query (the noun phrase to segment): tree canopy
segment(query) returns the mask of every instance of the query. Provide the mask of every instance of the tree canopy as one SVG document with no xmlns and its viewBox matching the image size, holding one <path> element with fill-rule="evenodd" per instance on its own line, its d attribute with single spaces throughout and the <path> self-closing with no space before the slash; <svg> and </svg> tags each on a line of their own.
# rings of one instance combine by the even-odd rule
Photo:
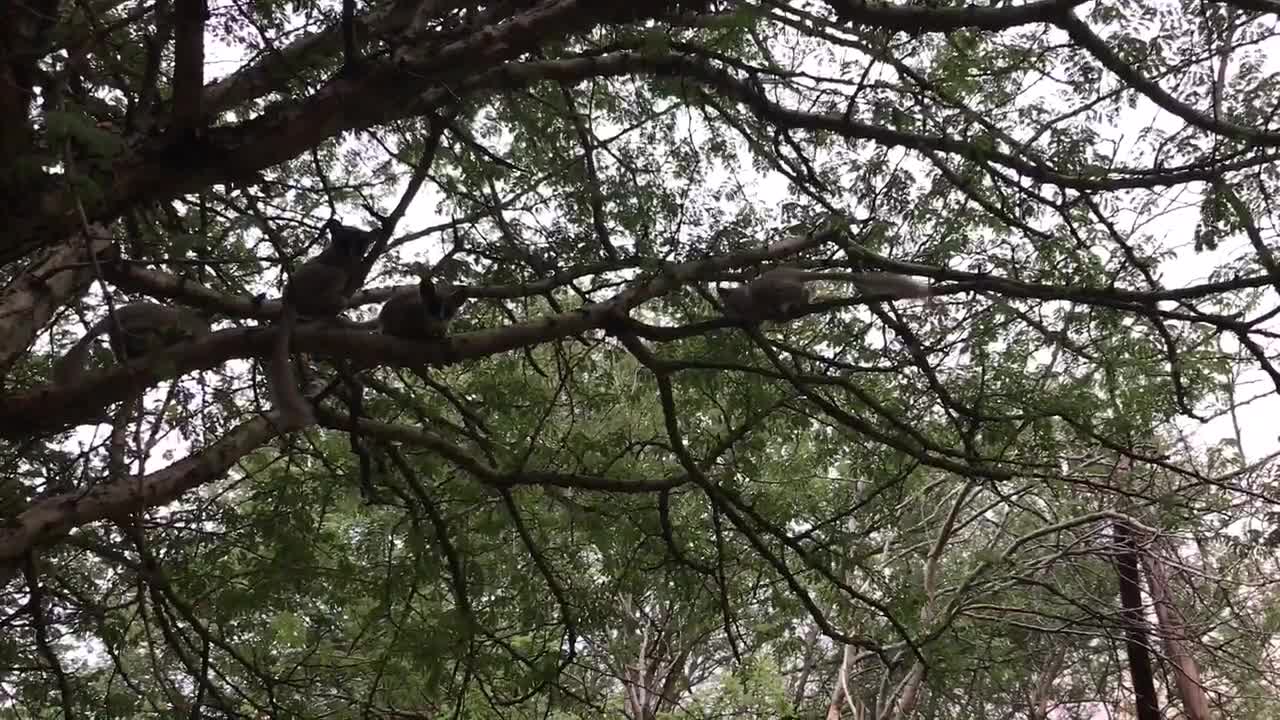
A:
<svg viewBox="0 0 1280 720">
<path fill-rule="evenodd" d="M 12 0 L 0 12 L 0 369 L 0 717 L 9 718 L 874 718 L 882 720 L 1280 717 L 1280 485 L 1275 474 L 1280 226 L 1280 4 L 1273 0 L 926 0 L 443 1 Z M 264 378 L 290 273 L 325 247 L 335 222 L 373 233 L 361 283 L 340 320 L 304 319 L 290 336 L 294 375 L 317 412 L 313 426 L 282 424 Z M 412 340 L 379 333 L 373 320 L 388 297 L 416 287 L 421 267 L 470 296 L 446 340 Z M 717 294 L 779 264 L 828 274 L 784 321 L 751 323 L 727 316 Z M 114 309 L 141 301 L 197 310 L 214 331 L 135 354 Z M 60 381 L 54 363 L 92 327 L 100 331 L 86 373 Z M 932 296 L 920 300 L 831 274 L 925 282 Z"/>
</svg>

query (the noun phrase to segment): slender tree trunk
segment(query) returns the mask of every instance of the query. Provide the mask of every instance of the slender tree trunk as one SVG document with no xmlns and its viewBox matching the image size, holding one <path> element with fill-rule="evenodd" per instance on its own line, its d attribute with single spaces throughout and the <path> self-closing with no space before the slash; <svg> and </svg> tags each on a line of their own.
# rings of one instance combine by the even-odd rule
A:
<svg viewBox="0 0 1280 720">
<path fill-rule="evenodd" d="M 1166 654 L 1174 667 L 1174 677 L 1177 691 L 1189 720 L 1211 720 L 1212 716 L 1197 664 L 1187 648 L 1187 640 L 1185 616 L 1173 602 L 1169 589 L 1170 585 L 1164 563 L 1151 551 L 1142 554 L 1147 576 L 1149 593 L 1153 601 L 1160 637 L 1164 645 Z"/>
<path fill-rule="evenodd" d="M 804 691 L 815 662 L 815 654 L 819 629 L 815 622 L 806 633 L 804 641 L 805 651 L 800 672 L 792 688 L 793 706 L 799 708 L 804 698 Z"/>
<path fill-rule="evenodd" d="M 1141 577 L 1139 569 L 1138 551 L 1133 529 L 1124 522 L 1116 521 L 1112 526 L 1118 549 L 1116 561 L 1126 651 L 1135 699 L 1135 709 L 1137 720 L 1161 720 L 1152 664 L 1149 653 L 1150 646 L 1141 593 Z"/>
<path fill-rule="evenodd" d="M 1059 672 L 1066 654 L 1066 648 L 1062 645 L 1051 656 L 1047 665 L 1042 671 L 1032 694 L 1029 713 L 1031 720 L 1049 720 L 1049 702 L 1054 680 Z"/>
<path fill-rule="evenodd" d="M 826 720 L 840 720 L 841 716 L 841 708 L 845 699 L 843 682 L 844 676 L 843 663 L 837 671 L 836 683 L 830 699 L 827 712 L 825 716 Z"/>
</svg>

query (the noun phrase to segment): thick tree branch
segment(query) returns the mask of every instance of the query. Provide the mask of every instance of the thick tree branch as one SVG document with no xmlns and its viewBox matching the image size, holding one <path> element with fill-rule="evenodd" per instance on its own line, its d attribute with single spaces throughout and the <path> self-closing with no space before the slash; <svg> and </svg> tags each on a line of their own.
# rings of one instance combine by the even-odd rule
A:
<svg viewBox="0 0 1280 720">
<path fill-rule="evenodd" d="M 104 277 L 113 284 L 127 291 L 141 293 L 152 297 L 176 300 L 180 303 L 230 317 L 247 319 L 270 320 L 279 316 L 282 306 L 279 300 L 260 301 L 255 298 L 225 294 L 187 278 L 151 269 L 135 262 L 121 261 L 102 265 Z M 472 298 L 513 299 L 537 296 L 561 287 L 578 278 L 614 271 L 645 267 L 658 267 L 658 263 L 633 259 L 625 261 L 588 263 L 568 268 L 532 282 L 519 284 L 469 287 L 469 293 Z M 348 304 L 349 308 L 384 302 L 398 291 L 415 288 L 416 283 L 363 289 L 353 295 Z"/>
<path fill-rule="evenodd" d="M 1065 10 L 1083 3 L 1087 0 L 1040 0 L 1019 5 L 996 7 L 981 7 L 973 3 L 962 7 L 932 7 L 928 5 L 873 3 L 862 0 L 823 0 L 836 14 L 840 21 L 886 29 L 910 32 L 947 32 L 970 28 L 992 31 L 999 31 L 1036 23 L 1051 23 Z"/>
<path fill-rule="evenodd" d="M 544 80 L 575 81 L 590 77 L 648 74 L 694 79 L 749 107 L 757 116 L 779 127 L 832 132 L 851 139 L 865 139 L 891 146 L 937 151 L 1004 166 L 1032 180 L 1071 189 L 1100 191 L 1152 187 L 1216 179 L 1224 172 L 1256 166 L 1274 159 L 1267 153 L 1225 164 L 1153 171 L 1122 172 L 1098 167 L 1080 176 L 1061 173 L 1036 159 L 1030 160 L 980 143 L 894 130 L 856 121 L 842 113 L 810 113 L 786 108 L 762 96 L 752 85 L 701 59 L 688 55 L 633 52 L 567 60 L 504 64 L 529 46 L 522 32 L 565 32 L 590 25 L 591 16 L 577 7 L 582 3 L 567 0 L 523 14 L 506 23 L 449 43 L 433 53 L 404 58 L 402 64 L 371 63 L 359 80 L 337 79 L 302 101 L 281 101 L 242 125 L 209 129 L 206 151 L 174 163 L 163 141 L 155 141 L 113 168 L 114 181 L 104 205 L 93 210 L 94 217 L 111 217 L 141 200 L 172 197 L 217 183 L 249 177 L 260 170 L 285 161 L 342 132 L 428 112 L 456 102 L 457 97 L 487 89 L 525 87 Z M 44 209 L 34 216 L 13 218 L 9 243 L 0 245 L 0 261 L 13 259 L 67 227 L 74 198 L 59 191 L 24 205 Z M 450 87 L 425 89 L 444 80 Z"/>
<path fill-rule="evenodd" d="M 203 124 L 201 103 L 204 90 L 204 25 L 208 15 L 206 0 L 176 0 L 173 94 L 173 124 L 176 129 L 186 130 L 197 129 Z"/>
<path fill-rule="evenodd" d="M 343 131 L 374 126 L 424 110 L 409 102 L 428 87 L 444 83 L 451 85 L 515 58 L 540 43 L 592 27 L 613 5 L 579 0 L 560 0 L 533 6 L 495 26 L 483 26 L 468 35 L 438 47 L 428 44 L 391 62 L 371 63 L 356 77 L 339 77 L 301 101 L 284 100 L 270 106 L 253 119 L 237 126 L 210 128 L 200 148 L 176 145 L 177 139 L 166 136 L 152 140 L 112 167 L 112 185 L 104 191 L 102 202 L 89 209 L 91 218 L 112 218 L 140 201 L 164 199 L 199 190 L 213 183 L 244 179 L 265 168 L 287 161 Z M 0 243 L 0 263 L 12 260 L 64 233 L 75 220 L 76 196 L 60 189 L 44 197 L 26 198 L 8 220 L 11 229 Z M 639 7 L 651 13 L 661 9 L 666 2 L 646 0 Z M 441 95 L 441 106 L 457 101 L 452 88 Z"/>
<path fill-rule="evenodd" d="M 602 328 L 613 326 L 637 305 L 670 292 L 699 277 L 728 269 L 792 255 L 820 244 L 828 237 L 819 232 L 799 242 L 705 260 L 673 265 L 651 279 L 639 281 L 605 301 L 510 326 L 450 336 L 447 342 L 414 342 L 385 335 L 333 327 L 320 322 L 296 328 L 293 344 L 297 351 L 350 359 L 364 364 L 406 367 L 449 364 L 532 346 Z M 74 423 L 88 421 L 111 404 L 130 398 L 157 383 L 191 371 L 212 368 L 232 358 L 265 357 L 271 350 L 272 328 L 222 330 L 196 342 L 186 342 L 107 370 L 89 373 L 71 385 L 42 388 L 10 397 L 0 404 L 0 437 L 24 437 L 67 428 Z"/>
<path fill-rule="evenodd" d="M 230 317 L 265 320 L 273 319 L 279 316 L 282 308 L 280 300 L 260 302 L 251 297 L 230 295 L 219 292 L 188 278 L 151 269 L 139 263 L 122 260 L 103 264 L 103 276 L 113 284 L 127 291 L 145 294 L 152 297 L 176 300 L 182 304 Z M 391 289 L 386 294 L 390 296 Z"/>
<path fill-rule="evenodd" d="M 56 248 L 35 268 L 22 274 L 6 291 L 0 299 L 0 368 L 8 368 L 23 354 L 57 309 L 68 302 L 86 289 L 93 276 L 89 253 L 98 254 L 110 246 L 111 238 L 106 228 L 93 224 L 89 229 L 91 234 L 87 241 L 83 234 L 74 234 Z"/>
<path fill-rule="evenodd" d="M 32 549 L 55 542 L 80 525 L 166 504 L 190 489 L 219 478 L 244 456 L 276 435 L 271 417 L 258 417 L 235 428 L 217 442 L 200 452 L 157 472 L 94 486 L 83 491 L 53 496 L 37 502 L 0 528 L 0 567 L 10 565 Z"/>
<path fill-rule="evenodd" d="M 203 91 L 202 103 L 207 113 L 215 114 L 271 93 L 299 73 L 328 60 L 341 46 L 341 35 L 337 27 L 327 29 L 299 37 L 282 47 L 263 51 L 262 55 L 250 64 L 230 75 L 206 86 Z"/>
<path fill-rule="evenodd" d="M 644 302 L 663 295 L 694 280 L 812 247 L 819 239 L 811 237 L 803 243 L 789 246 L 782 252 L 771 250 L 741 253 L 672 266 L 654 278 L 636 284 L 606 300 L 521 323 L 474 332 L 451 335 L 447 343 L 420 343 L 355 329 L 335 327 L 320 322 L 297 328 L 294 343 L 298 351 L 349 359 L 371 366 L 416 367 L 423 365 L 445 365 L 529 347 L 580 334 L 593 329 L 609 329 L 627 323 L 624 314 Z M 0 437 L 26 437 L 91 420 L 109 405 L 134 396 L 159 382 L 191 371 L 213 368 L 233 358 L 263 357 L 270 351 L 271 328 L 222 330 L 196 342 L 184 343 L 125 364 L 86 375 L 72 386 L 40 388 L 8 397 L 0 406 Z M 1270 284 L 1269 276 L 1151 293 L 1053 287 L 949 271 L 944 275 L 981 278 L 952 288 L 971 287 L 1018 297 L 1062 300 L 1130 310 L 1150 308 L 1151 302 L 1199 297 L 1212 291 Z M 1242 332 L 1248 329 L 1236 320 L 1201 314 L 1180 318 Z M 806 305 L 805 313 L 851 304 L 864 304 L 878 299 L 873 296 Z M 833 405 L 828 410 L 860 427 L 866 424 Z M 728 323 L 701 324 L 699 333 Z M 268 305 L 259 314 L 276 312 L 277 303 Z M 247 306 L 251 301 L 234 301 Z"/>
</svg>

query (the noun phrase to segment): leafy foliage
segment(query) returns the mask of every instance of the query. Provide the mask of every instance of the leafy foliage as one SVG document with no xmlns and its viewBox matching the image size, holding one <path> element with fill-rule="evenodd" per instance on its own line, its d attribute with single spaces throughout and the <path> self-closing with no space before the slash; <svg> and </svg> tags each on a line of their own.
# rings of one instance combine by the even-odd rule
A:
<svg viewBox="0 0 1280 720">
<path fill-rule="evenodd" d="M 1119 527 L 1138 532 L 1156 683 L 1168 716 L 1268 718 L 1277 714 L 1277 487 L 1267 413 L 1275 413 L 1276 167 L 1274 19 L 1253 2 L 933 3 L 523 2 L 484 4 L 360 3 L 348 49 L 338 3 L 174 3 L 17 3 L 0 83 L 0 250 L 6 281 L 0 339 L 8 379 L 0 405 L 0 581 L 0 717 L 810 717 L 1079 719 L 1134 712 L 1115 562 Z M 322 248 L 327 219 L 382 231 L 387 242 L 345 316 L 367 322 L 422 262 L 473 296 L 443 345 L 393 340 L 356 325 L 303 324 L 294 335 L 298 372 L 321 408 L 321 425 L 280 436 L 260 369 L 287 273 Z M 50 363 L 113 306 L 143 298 L 198 307 L 216 316 L 217 334 L 124 364 L 105 352 L 83 383 L 53 385 Z M 927 302 L 872 296 L 843 281 L 820 280 L 816 300 L 789 323 L 737 326 L 720 315 L 712 286 L 744 281 L 775 261 L 821 271 L 906 273 L 933 283 Z M 808 239 L 799 251 L 761 248 L 786 237 Z"/>
</svg>

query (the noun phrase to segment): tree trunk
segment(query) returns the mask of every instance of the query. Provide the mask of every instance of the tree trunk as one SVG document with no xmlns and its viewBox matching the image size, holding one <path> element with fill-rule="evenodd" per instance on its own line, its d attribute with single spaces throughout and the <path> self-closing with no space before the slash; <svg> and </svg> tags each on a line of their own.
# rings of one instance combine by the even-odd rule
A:
<svg viewBox="0 0 1280 720">
<path fill-rule="evenodd" d="M 1124 627 L 1125 643 L 1134 695 L 1137 720 L 1161 720 L 1149 650 L 1150 646 L 1141 592 L 1141 576 L 1139 570 L 1138 551 L 1133 530 L 1128 524 L 1122 521 L 1115 521 L 1112 526 L 1117 545 L 1116 570 L 1118 575 L 1122 622 Z"/>
<path fill-rule="evenodd" d="M 1177 691 L 1189 720 L 1212 720 L 1208 701 L 1197 665 L 1186 645 L 1186 628 L 1185 617 L 1171 599 L 1168 576 L 1161 559 L 1149 551 L 1142 555 L 1146 569 L 1149 592 L 1152 599 L 1159 628 L 1159 633 L 1169 660 L 1173 665 Z"/>
</svg>

